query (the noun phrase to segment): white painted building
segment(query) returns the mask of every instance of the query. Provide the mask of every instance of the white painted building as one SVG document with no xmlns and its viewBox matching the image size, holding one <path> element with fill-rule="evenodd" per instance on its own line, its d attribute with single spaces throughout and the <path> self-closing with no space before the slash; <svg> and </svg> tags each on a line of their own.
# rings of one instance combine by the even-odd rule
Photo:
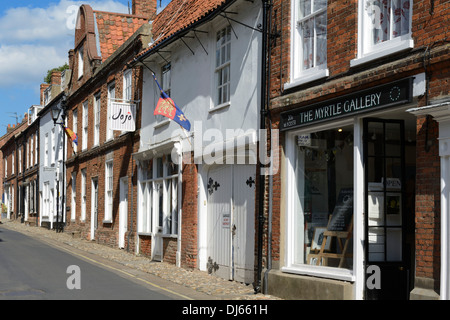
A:
<svg viewBox="0 0 450 320">
<path fill-rule="evenodd" d="M 165 260 L 169 239 L 176 244 L 176 264 L 195 267 L 227 279 L 248 282 L 253 282 L 255 261 L 255 191 L 257 136 L 260 120 L 261 38 L 262 9 L 261 2 L 237 1 L 213 1 L 204 6 L 204 12 L 197 18 L 196 13 L 171 11 L 171 3 L 162 13 L 175 21 L 164 29 L 157 17 L 153 24 L 153 42 L 148 50 L 138 56 L 135 62 L 144 68 L 144 79 L 140 150 L 133 156 L 138 162 L 138 203 L 137 226 L 139 238 L 138 247 L 144 245 L 143 238 L 151 239 L 151 255 L 154 260 Z M 191 124 L 191 131 L 183 130 L 176 122 L 160 115 L 155 116 L 154 111 L 160 97 L 160 91 L 153 77 L 153 72 L 163 89 L 181 109 Z M 196 163 L 197 174 L 196 179 L 184 174 L 189 161 Z M 196 202 L 189 206 L 188 192 L 195 194 Z M 194 255 L 195 262 L 189 265 L 188 254 Z M 195 212 L 194 219 L 188 212 L 192 207 Z M 198 225 L 189 226 L 192 217 Z M 191 254 L 184 247 L 193 247 Z M 169 36 L 163 36 L 167 29 Z"/>
</svg>

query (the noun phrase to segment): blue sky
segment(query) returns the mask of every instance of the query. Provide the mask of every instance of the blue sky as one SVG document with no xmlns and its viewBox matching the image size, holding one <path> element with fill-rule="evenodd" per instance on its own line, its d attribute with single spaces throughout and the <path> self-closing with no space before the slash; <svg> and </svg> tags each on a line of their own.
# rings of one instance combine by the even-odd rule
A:
<svg viewBox="0 0 450 320">
<path fill-rule="evenodd" d="M 79 5 L 84 4 L 89 4 L 96 10 L 128 13 L 128 2 L 131 6 L 131 0 L 85 0 L 81 1 L 69 0 L 47 0 L 43 1 L 29 0 L 20 0 L 10 1 L 0 0 L 0 136 L 5 135 L 8 124 L 16 123 L 16 117 L 20 121 L 31 106 L 40 103 L 39 90 L 41 84 L 49 69 L 60 66 L 67 62 L 68 51 L 73 48 L 74 38 L 74 25 Z M 162 0 L 163 7 L 171 0 Z"/>
</svg>

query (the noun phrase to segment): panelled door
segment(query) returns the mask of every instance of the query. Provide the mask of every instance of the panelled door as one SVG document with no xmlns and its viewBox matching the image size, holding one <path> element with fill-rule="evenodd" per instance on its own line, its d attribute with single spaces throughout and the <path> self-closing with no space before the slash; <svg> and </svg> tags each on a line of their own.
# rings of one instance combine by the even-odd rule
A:
<svg viewBox="0 0 450 320">
<path fill-rule="evenodd" d="M 366 285 L 366 299 L 407 299 L 409 295 L 408 280 L 409 273 L 407 252 L 405 242 L 405 161 L 404 120 L 364 119 L 364 148 L 365 190 L 366 197 L 365 206 L 365 225 L 366 239 L 365 254 L 366 268 L 370 267 L 368 276 L 372 277 L 369 281 L 371 285 Z"/>
<path fill-rule="evenodd" d="M 208 174 L 207 194 L 208 198 L 208 271 L 226 279 L 249 283 L 253 282 L 255 231 L 255 165 L 224 165 L 211 168 Z"/>
</svg>

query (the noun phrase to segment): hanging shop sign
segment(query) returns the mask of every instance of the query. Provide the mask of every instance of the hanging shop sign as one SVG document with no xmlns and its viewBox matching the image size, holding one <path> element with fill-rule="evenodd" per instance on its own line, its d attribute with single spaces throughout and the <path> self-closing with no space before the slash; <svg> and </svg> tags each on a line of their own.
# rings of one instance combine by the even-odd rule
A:
<svg viewBox="0 0 450 320">
<path fill-rule="evenodd" d="M 136 104 L 123 103 L 115 102 L 111 102 L 111 124 L 110 129 L 114 130 L 123 131 L 135 131 Z"/>
<path fill-rule="evenodd" d="M 412 102 L 412 96 L 413 78 L 408 78 L 399 81 L 350 94 L 334 99 L 282 113 L 281 118 L 280 130 L 285 130 L 297 128 L 315 123 L 336 119 L 358 113 L 362 113 L 395 106 Z"/>
</svg>

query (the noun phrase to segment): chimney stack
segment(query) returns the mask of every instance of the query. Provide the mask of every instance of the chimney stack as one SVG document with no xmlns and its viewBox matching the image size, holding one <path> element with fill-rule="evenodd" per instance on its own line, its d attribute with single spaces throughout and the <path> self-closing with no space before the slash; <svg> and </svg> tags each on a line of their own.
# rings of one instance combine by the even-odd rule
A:
<svg viewBox="0 0 450 320">
<path fill-rule="evenodd" d="M 51 83 L 52 87 L 54 85 L 61 85 L 61 71 L 53 71 L 51 75 Z"/>
<path fill-rule="evenodd" d="M 46 89 L 51 85 L 49 84 L 44 83 L 46 84 L 41 84 L 40 87 L 40 105 L 43 106 L 44 106 L 44 93 Z"/>
<path fill-rule="evenodd" d="M 133 0 L 132 3 L 132 14 L 135 15 L 142 16 L 148 18 L 149 20 L 153 20 L 156 16 L 157 6 L 157 0 Z"/>
</svg>

